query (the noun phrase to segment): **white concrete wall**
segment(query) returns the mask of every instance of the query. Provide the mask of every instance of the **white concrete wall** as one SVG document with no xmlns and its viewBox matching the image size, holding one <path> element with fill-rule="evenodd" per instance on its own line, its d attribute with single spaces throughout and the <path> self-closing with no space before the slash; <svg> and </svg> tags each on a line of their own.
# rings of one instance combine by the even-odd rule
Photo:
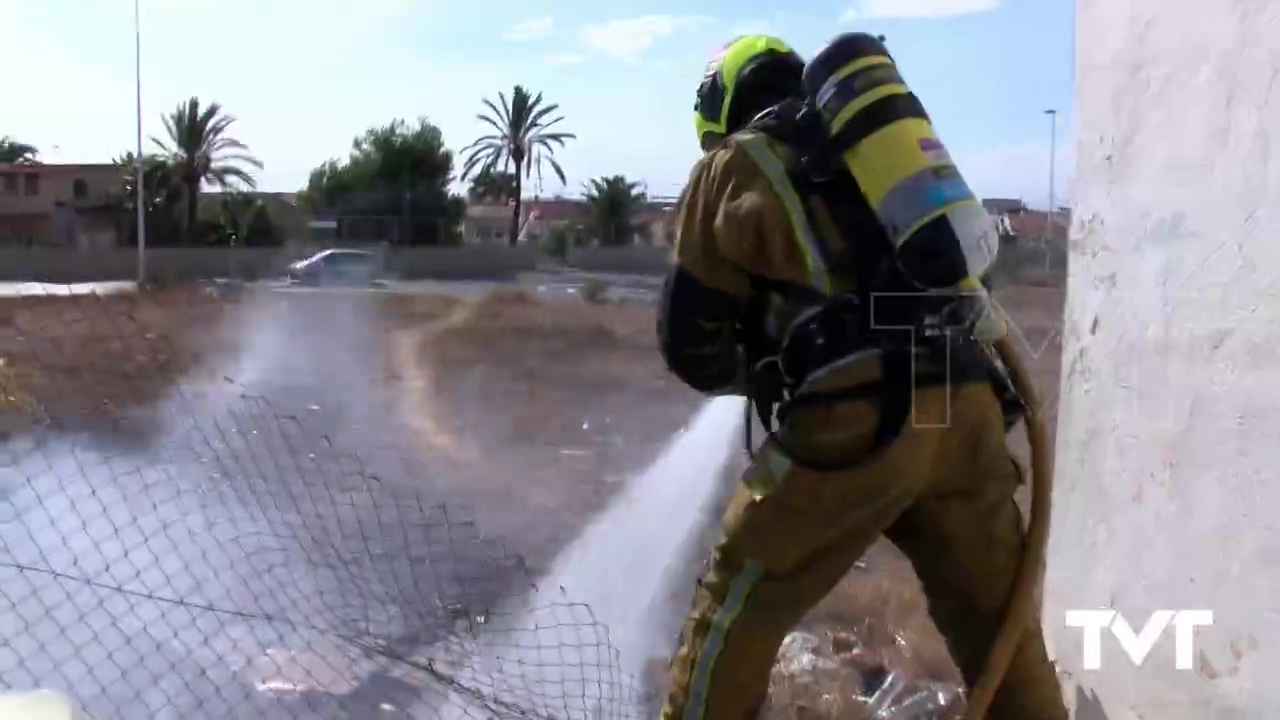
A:
<svg viewBox="0 0 1280 720">
<path fill-rule="evenodd" d="M 1097 694 L 1076 712 L 1079 719 L 1280 718 L 1280 431 L 1280 42 L 1280 2 L 1252 0 L 1078 0 L 1076 37 L 1077 203 L 1069 277 L 1053 534 L 1046 584 L 1045 626 L 1061 669 L 1071 675 L 1072 696 Z M 1114 607 L 1138 625 L 1156 608 L 1208 608 L 1216 612 L 1216 624 L 1197 634 L 1198 669 L 1175 671 L 1170 630 L 1141 669 L 1134 669 L 1112 638 L 1103 638 L 1103 671 L 1081 671 L 1081 633 L 1064 627 L 1063 610 L 1075 607 Z"/>
</svg>

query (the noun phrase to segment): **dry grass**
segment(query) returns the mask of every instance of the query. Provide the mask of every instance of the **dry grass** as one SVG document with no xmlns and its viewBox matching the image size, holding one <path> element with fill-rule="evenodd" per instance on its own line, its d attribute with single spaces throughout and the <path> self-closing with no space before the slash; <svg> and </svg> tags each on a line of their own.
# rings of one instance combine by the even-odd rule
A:
<svg viewBox="0 0 1280 720">
<path fill-rule="evenodd" d="M 569 301 L 543 302 L 521 291 L 504 291 L 469 303 L 420 339 L 418 363 L 445 382 L 434 382 L 433 407 L 417 407 L 432 416 L 423 425 L 464 445 L 456 454 L 470 460 L 459 471 L 469 475 L 466 490 L 480 504 L 522 508 L 519 517 L 493 519 L 503 534 L 517 538 L 535 565 L 575 536 L 588 517 L 606 502 L 626 474 L 649 463 L 674 431 L 686 422 L 700 399 L 665 371 L 656 347 L 654 307 L 639 305 L 603 304 Z"/>
<path fill-rule="evenodd" d="M 646 305 L 542 302 L 522 291 L 501 291 L 475 301 L 446 296 L 385 294 L 379 298 L 393 363 L 392 376 L 405 382 L 405 403 L 417 416 L 414 426 L 437 447 L 464 444 L 480 470 L 467 479 L 475 495 L 499 499 L 496 506 L 515 509 L 508 527 L 485 526 L 489 532 L 510 533 L 548 555 L 573 537 L 584 522 L 617 488 L 606 480 L 643 466 L 693 411 L 700 399 L 666 372 L 656 348 L 654 308 Z M 51 415 L 103 414 L 154 401 L 225 339 L 219 331 L 227 306 L 195 288 L 175 288 L 133 296 L 0 299 L 0 410 L 41 409 Z M 852 572 L 810 615 L 798 630 L 817 640 L 815 648 L 792 648 L 775 669 L 770 718 L 868 718 L 863 690 L 886 669 L 914 683 L 957 682 L 959 677 L 931 621 L 910 564 L 886 543 L 872 550 L 868 570 Z M 1061 313 L 1061 287 L 1017 286 L 996 292 L 1033 351 L 1032 370 L 1047 397 L 1056 395 L 1060 349 L 1054 336 Z"/>
<path fill-rule="evenodd" d="M 17 410 L 29 418 L 36 415 L 56 419 L 107 416 L 155 402 L 181 377 L 221 344 L 220 325 L 228 305 L 195 285 L 116 295 L 35 295 L 0 299 L 0 410 Z"/>
<path fill-rule="evenodd" d="M 380 315 L 387 327 L 393 330 L 417 328 L 423 323 L 438 320 L 448 315 L 464 303 L 463 299 L 454 295 L 435 294 L 383 293 L 376 296 L 381 311 Z"/>
<path fill-rule="evenodd" d="M 687 418 L 698 401 L 666 372 L 655 348 L 653 308 L 638 305 L 544 304 L 519 291 L 495 294 L 473 305 L 466 319 L 423 341 L 422 358 L 450 381 L 439 396 L 455 430 L 475 437 L 484 451 L 501 452 L 511 468 L 483 479 L 542 524 L 554 527 L 545 538 L 552 547 L 569 538 L 602 497 L 599 479 L 609 468 L 599 459 L 609 441 L 584 430 L 584 424 L 614 418 L 617 445 L 633 449 L 623 467 L 642 467 L 676 425 Z M 804 620 L 775 667 L 768 719 L 864 718 L 874 711 L 869 697 L 890 673 L 902 685 L 894 694 L 898 702 L 913 695 L 944 694 L 949 714 L 963 711 L 963 699 L 951 695 L 960 685 L 959 674 L 928 614 L 927 605 L 909 562 L 885 541 L 870 552 L 867 569 L 854 571 Z M 1043 396 L 1056 394 L 1060 350 L 1056 334 L 1061 312 L 1061 287 L 1020 286 L 1002 289 L 997 295 L 1024 337 L 1028 359 Z M 649 680 L 662 683 L 666 660 L 654 662 Z M 556 455 L 556 448 L 589 450 L 589 456 Z M 1025 439 L 1014 436 L 1015 453 L 1026 454 Z"/>
<path fill-rule="evenodd" d="M 483 433 L 493 433 L 492 441 L 559 445 L 581 441 L 584 418 L 593 409 L 609 406 L 625 412 L 629 425 L 642 424 L 639 413 L 674 397 L 682 398 L 680 416 L 693 396 L 666 372 L 656 351 L 654 308 L 637 305 L 596 305 L 575 302 L 543 303 L 523 293 L 507 292 L 490 295 L 475 304 L 466 321 L 447 328 L 429 340 L 423 349 L 428 362 L 449 380 L 448 393 L 456 404 L 477 412 L 501 407 L 506 420 L 484 425 Z M 641 406 L 618 405 L 617 399 L 649 398 Z M 479 422 L 461 421 L 469 430 L 480 431 Z M 659 410 L 658 415 L 669 418 L 672 413 Z"/>
</svg>

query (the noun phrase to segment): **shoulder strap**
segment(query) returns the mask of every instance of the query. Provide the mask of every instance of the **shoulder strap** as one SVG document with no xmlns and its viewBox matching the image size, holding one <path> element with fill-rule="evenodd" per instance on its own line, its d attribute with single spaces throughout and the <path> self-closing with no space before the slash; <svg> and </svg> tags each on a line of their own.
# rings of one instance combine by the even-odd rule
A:
<svg viewBox="0 0 1280 720">
<path fill-rule="evenodd" d="M 791 151 L 792 161 L 787 164 L 787 176 L 800 198 L 809 223 L 815 230 L 817 249 L 830 272 L 851 280 L 858 292 L 866 292 L 876 285 L 878 276 L 883 275 L 886 263 L 892 258 L 890 241 L 853 176 L 829 147 L 827 132 L 818 113 L 806 101 L 792 100 L 772 107 L 757 116 L 748 127 L 759 132 L 784 145 Z M 817 206 L 825 210 L 840 236 L 840 247 L 834 247 L 816 230 L 822 226 L 817 217 Z"/>
</svg>

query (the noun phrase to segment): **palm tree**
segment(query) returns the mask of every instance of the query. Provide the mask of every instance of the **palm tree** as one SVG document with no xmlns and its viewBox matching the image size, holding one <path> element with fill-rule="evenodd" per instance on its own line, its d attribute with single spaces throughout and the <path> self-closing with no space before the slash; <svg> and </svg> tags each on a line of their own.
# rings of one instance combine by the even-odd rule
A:
<svg viewBox="0 0 1280 720">
<path fill-rule="evenodd" d="M 477 118 L 494 129 L 492 133 L 479 137 L 461 152 L 466 155 L 460 178 L 465 181 L 476 173 L 513 172 L 515 177 L 514 198 L 508 238 L 510 246 L 515 247 L 520 229 L 523 179 L 533 176 L 541 186 L 544 163 L 548 165 L 562 184 L 566 183 L 564 171 L 554 158 L 555 149 L 564 147 L 566 140 L 577 139 L 574 134 L 550 130 L 564 119 L 555 113 L 560 109 L 556 103 L 544 104 L 542 93 L 533 96 L 522 85 L 515 85 L 509 102 L 504 93 L 499 93 L 500 107 L 488 98 L 483 101 L 489 113 L 480 113 Z"/>
<path fill-rule="evenodd" d="M 36 147 L 19 141 L 7 135 L 0 138 L 0 163 L 29 164 L 35 164 L 39 152 Z"/>
<path fill-rule="evenodd" d="M 237 182 L 251 190 L 256 187 L 256 179 L 241 165 L 247 165 L 255 169 L 262 169 L 263 164 L 249 153 L 245 145 L 227 134 L 236 119 L 225 113 L 219 104 L 215 102 L 203 107 L 199 99 L 192 97 L 163 118 L 168 140 L 152 139 L 160 150 L 168 158 L 176 178 L 184 190 L 185 213 L 184 232 L 186 241 L 191 244 L 197 224 L 199 196 L 202 184 L 207 182 L 221 189 L 231 189 Z"/>
<path fill-rule="evenodd" d="M 593 179 L 584 186 L 584 197 L 592 209 L 594 227 L 601 246 L 616 246 L 630 244 L 638 232 L 634 217 L 648 200 L 641 183 L 627 180 L 624 176 L 617 175 Z"/>
</svg>

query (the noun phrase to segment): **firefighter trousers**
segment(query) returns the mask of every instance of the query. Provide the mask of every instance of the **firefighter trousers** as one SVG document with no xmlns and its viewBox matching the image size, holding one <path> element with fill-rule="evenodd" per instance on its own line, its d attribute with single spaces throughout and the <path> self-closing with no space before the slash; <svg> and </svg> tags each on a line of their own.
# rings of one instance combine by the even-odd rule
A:
<svg viewBox="0 0 1280 720">
<path fill-rule="evenodd" d="M 820 472 L 791 463 L 773 440 L 766 441 L 747 470 L 723 519 L 723 532 L 698 587 L 671 664 L 669 694 L 661 716 L 665 720 L 742 720 L 755 717 L 765 702 L 771 668 L 784 637 L 838 582 L 881 535 L 888 537 L 913 563 L 929 602 L 930 611 L 969 687 L 975 683 L 999 628 L 1024 548 L 1023 523 L 1013 497 L 1023 475 L 1007 448 L 1000 405 L 988 382 L 972 382 L 915 389 L 910 416 L 896 440 L 874 453 L 872 440 L 879 414 L 875 401 L 856 401 L 796 410 L 779 431 L 787 446 L 803 457 L 844 456 L 865 447 L 865 460 L 838 472 Z M 1027 629 L 988 715 L 988 720 L 1067 720 L 1067 711 L 1037 618 Z M 837 388 L 869 377 L 830 377 L 819 385 Z"/>
</svg>

